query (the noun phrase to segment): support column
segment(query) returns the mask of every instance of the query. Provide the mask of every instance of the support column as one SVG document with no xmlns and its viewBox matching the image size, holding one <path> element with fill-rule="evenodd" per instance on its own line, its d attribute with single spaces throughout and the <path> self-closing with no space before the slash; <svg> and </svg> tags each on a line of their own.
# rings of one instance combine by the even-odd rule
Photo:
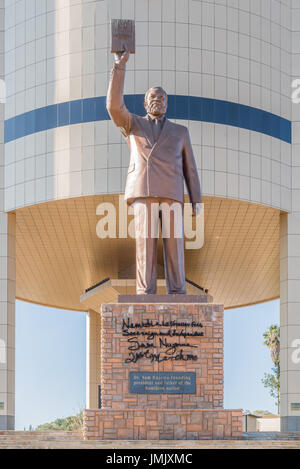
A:
<svg viewBox="0 0 300 469">
<path fill-rule="evenodd" d="M 0 430 L 14 430 L 15 401 L 15 214 L 7 214 L 2 212 L 0 215 Z"/>
<path fill-rule="evenodd" d="M 300 431 L 300 213 L 294 213 L 290 214 L 281 214 L 281 221 L 280 258 L 280 296 L 281 306 L 280 321 L 281 343 L 281 370 L 280 391 L 281 403 L 280 407 L 281 425 L 281 431 Z"/>
<path fill-rule="evenodd" d="M 286 73 L 291 73 L 291 90 L 296 91 L 297 97 L 293 91 L 291 102 L 292 140 L 291 151 L 291 159 L 288 151 L 282 151 L 281 156 L 285 162 L 291 162 L 291 213 L 281 215 L 281 265 L 280 269 L 281 281 L 281 318 L 280 322 L 281 328 L 281 431 L 300 431 L 300 104 L 298 99 L 299 95 L 299 82 L 293 80 L 299 80 L 299 44 L 298 37 L 300 33 L 300 26 L 298 21 L 292 21 L 290 38 L 291 48 L 291 67 L 286 69 Z M 296 19 L 300 12 L 300 2 L 291 2 L 291 16 Z"/>
<path fill-rule="evenodd" d="M 101 383 L 101 371 L 100 367 L 101 365 L 100 356 L 101 350 L 100 346 L 101 336 L 101 319 L 100 314 L 93 310 L 89 310 L 87 315 L 86 334 L 86 409 L 99 409 L 99 387 Z"/>
<path fill-rule="evenodd" d="M 5 38 L 4 29 L 4 2 L 0 2 L 0 113 L 0 430 L 14 429 L 15 399 L 15 214 L 8 214 L 4 212 L 4 117 L 4 110 L 6 97 L 4 79 L 4 42 Z"/>
</svg>

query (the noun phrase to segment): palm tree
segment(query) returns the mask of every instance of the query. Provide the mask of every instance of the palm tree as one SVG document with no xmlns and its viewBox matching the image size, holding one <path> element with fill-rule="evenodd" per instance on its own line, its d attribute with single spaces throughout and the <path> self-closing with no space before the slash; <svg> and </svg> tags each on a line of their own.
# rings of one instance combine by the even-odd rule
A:
<svg viewBox="0 0 300 469">
<path fill-rule="evenodd" d="M 279 326 L 273 324 L 269 328 L 263 335 L 264 339 L 264 344 L 267 345 L 270 351 L 272 362 L 276 367 L 280 360 L 280 330 Z"/>
<path fill-rule="evenodd" d="M 275 398 L 277 403 L 277 409 L 279 414 L 280 398 L 280 327 L 273 324 L 269 328 L 263 335 L 264 339 L 264 344 L 269 348 L 272 361 L 274 365 L 273 374 L 269 374 L 265 373 L 264 379 L 262 381 L 265 387 L 270 388 L 270 392 L 271 396 Z"/>
</svg>

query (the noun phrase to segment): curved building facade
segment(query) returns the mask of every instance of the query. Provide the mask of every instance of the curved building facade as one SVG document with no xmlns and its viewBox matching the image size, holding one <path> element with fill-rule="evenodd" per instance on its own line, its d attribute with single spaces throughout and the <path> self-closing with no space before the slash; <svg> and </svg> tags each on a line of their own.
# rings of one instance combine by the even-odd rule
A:
<svg viewBox="0 0 300 469">
<path fill-rule="evenodd" d="M 283 429 L 300 430 L 300 412 L 294 404 L 300 403 L 300 368 L 292 361 L 296 340 L 300 335 L 300 262 L 300 160 L 298 155 L 300 110 L 291 100 L 291 82 L 300 72 L 298 65 L 300 49 L 300 5 L 294 0 L 99 0 L 8 0 L 0 2 L 3 46 L 0 71 L 6 85 L 6 103 L 0 104 L 3 123 L 1 137 L 1 207 L 3 310 L 2 347 L 7 357 L 1 371 L 5 385 L 0 388 L 0 426 L 13 426 L 14 363 L 14 297 L 50 306 L 89 311 L 89 334 L 93 334 L 99 325 L 90 305 L 79 300 L 86 289 L 106 278 L 115 279 L 115 284 L 102 292 L 102 301 L 111 301 L 118 291 L 132 291 L 134 283 L 122 279 L 133 279 L 134 241 L 127 239 L 100 239 L 96 237 L 97 207 L 101 202 L 114 204 L 119 214 L 119 195 L 123 194 L 129 159 L 127 145 L 109 118 L 104 105 L 113 59 L 110 49 L 110 22 L 112 18 L 134 19 L 136 23 L 136 51 L 127 64 L 125 90 L 127 107 L 134 113 L 143 114 L 143 95 L 150 86 L 162 85 L 169 95 L 168 118 L 189 127 L 203 192 L 205 209 L 205 241 L 202 249 L 186 251 L 186 274 L 188 279 L 209 289 L 215 300 L 230 308 L 281 297 L 281 413 Z M 89 405 L 95 405 L 97 392 L 96 351 L 91 336 L 88 384 Z"/>
<path fill-rule="evenodd" d="M 127 18 L 136 20 L 136 53 L 128 62 L 125 90 L 130 108 L 138 113 L 143 112 L 142 97 L 146 89 L 155 84 L 161 84 L 169 95 L 169 117 L 179 120 L 189 126 L 204 193 L 208 196 L 226 197 L 258 203 L 284 210 L 291 210 L 291 102 L 289 9 L 278 2 L 253 2 L 256 7 L 245 7 L 249 2 L 237 1 L 227 2 L 177 1 L 173 0 L 107 1 L 95 2 L 29 2 L 11 1 L 6 10 L 6 67 L 7 101 L 5 116 L 6 165 L 5 208 L 9 211 L 34 204 L 80 196 L 123 193 L 128 164 L 128 153 L 119 133 L 108 119 L 105 107 L 105 99 L 113 56 L 110 52 L 110 18 Z"/>
</svg>

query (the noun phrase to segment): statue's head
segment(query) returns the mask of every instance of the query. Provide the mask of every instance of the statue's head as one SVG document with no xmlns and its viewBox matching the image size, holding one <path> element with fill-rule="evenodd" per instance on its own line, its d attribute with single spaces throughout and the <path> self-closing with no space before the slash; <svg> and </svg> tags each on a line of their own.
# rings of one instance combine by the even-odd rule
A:
<svg viewBox="0 0 300 469">
<path fill-rule="evenodd" d="M 144 102 L 144 106 L 148 114 L 151 114 L 152 116 L 159 117 L 165 114 L 167 109 L 167 94 L 163 88 L 159 87 L 153 87 L 148 90 L 145 95 Z"/>
</svg>

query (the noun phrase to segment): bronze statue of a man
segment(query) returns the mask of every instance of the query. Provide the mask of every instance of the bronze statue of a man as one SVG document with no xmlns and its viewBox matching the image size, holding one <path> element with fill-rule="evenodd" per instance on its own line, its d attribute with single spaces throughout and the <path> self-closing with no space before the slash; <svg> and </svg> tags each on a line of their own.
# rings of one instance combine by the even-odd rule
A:
<svg viewBox="0 0 300 469">
<path fill-rule="evenodd" d="M 196 210 L 196 204 L 201 202 L 201 194 L 199 178 L 190 140 L 188 129 L 181 125 L 170 122 L 165 116 L 167 108 L 167 93 L 160 87 L 151 88 L 146 92 L 144 103 L 147 115 L 143 117 L 130 113 L 124 104 L 123 93 L 126 63 L 129 57 L 129 52 L 115 54 L 115 62 L 111 74 L 107 97 L 107 109 L 114 123 L 120 130 L 127 142 L 130 150 L 130 161 L 125 190 L 125 199 L 128 204 L 133 204 L 136 230 L 136 288 L 137 294 L 156 294 L 157 272 L 157 236 L 152 236 L 159 222 L 164 223 L 164 212 L 161 208 L 166 205 L 171 208 L 168 212 L 170 224 L 170 229 L 167 236 L 163 237 L 164 262 L 167 293 L 172 294 L 185 294 L 184 244 L 183 229 L 183 216 L 181 218 L 180 227 L 176 226 L 176 221 L 174 205 L 179 206 L 183 215 L 184 199 L 184 181 L 185 179 L 190 201 L 193 206 L 193 215 Z"/>
</svg>

